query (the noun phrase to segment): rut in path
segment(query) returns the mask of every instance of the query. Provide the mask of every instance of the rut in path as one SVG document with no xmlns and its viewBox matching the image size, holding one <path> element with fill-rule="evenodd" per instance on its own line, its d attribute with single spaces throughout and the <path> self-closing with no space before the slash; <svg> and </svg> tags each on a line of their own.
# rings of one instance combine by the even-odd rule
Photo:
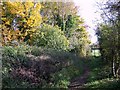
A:
<svg viewBox="0 0 120 90">
<path fill-rule="evenodd" d="M 84 72 L 84 73 L 78 77 L 77 77 L 72 80 L 71 81 L 69 86 L 68 87 L 69 89 L 76 88 L 82 88 L 83 86 L 87 81 L 87 80 L 89 73 L 90 72 L 88 67 L 86 66 L 85 65 Z"/>
</svg>

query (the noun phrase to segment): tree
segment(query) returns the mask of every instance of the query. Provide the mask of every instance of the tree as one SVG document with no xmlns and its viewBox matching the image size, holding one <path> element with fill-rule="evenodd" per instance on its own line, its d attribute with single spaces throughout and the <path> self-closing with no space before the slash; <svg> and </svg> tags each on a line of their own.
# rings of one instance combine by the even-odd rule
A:
<svg viewBox="0 0 120 90">
<path fill-rule="evenodd" d="M 104 24 L 101 24 L 98 29 L 98 32 L 97 32 L 100 45 L 101 49 L 101 51 L 104 61 L 105 59 L 110 66 L 111 64 L 111 70 L 112 74 L 114 77 L 118 77 L 118 72 L 120 69 L 120 46 L 119 48 L 120 44 L 120 29 L 119 31 L 120 25 L 120 2 L 119 0 L 115 0 L 114 2 L 111 0 L 110 0 L 105 3 L 107 4 L 102 5 L 105 7 L 100 9 L 103 11 L 102 17 L 105 17 L 103 18 Z"/>
<path fill-rule="evenodd" d="M 61 29 L 65 32 L 66 27 L 66 23 L 70 15 L 76 15 L 77 11 L 77 6 L 75 6 L 73 2 L 45 2 L 41 4 L 45 7 L 43 7 L 41 13 L 43 17 L 43 22 L 47 24 L 49 24 L 53 26 L 58 25 L 60 28 L 61 26 Z"/>
<path fill-rule="evenodd" d="M 2 2 L 1 7 L 2 5 L 2 14 L 1 12 L 2 19 L 1 17 L 2 22 L 1 26 L 3 26 L 6 28 L 2 28 L 2 36 L 3 40 L 2 42 L 3 44 L 7 44 L 7 42 L 10 42 L 14 40 L 21 41 L 19 40 L 23 41 L 24 39 L 24 41 L 29 39 L 33 32 L 35 32 L 35 28 L 40 25 L 42 19 L 41 18 L 40 11 L 41 5 L 40 3 L 30 2 L 31 1 L 25 2 L 16 2 L 9 1 L 5 2 Z M 14 33 L 18 33 L 17 36 L 16 35 L 17 34 L 12 34 Z M 17 37 L 15 38 L 12 37 L 15 37 L 15 36 Z"/>
<path fill-rule="evenodd" d="M 81 56 L 87 56 L 87 55 L 89 51 L 88 52 L 89 48 L 90 40 L 88 38 L 88 33 L 85 28 L 84 26 L 79 26 L 79 28 L 78 28 L 73 32 L 71 34 L 70 39 L 69 37 L 70 43 L 70 47 L 72 50 L 73 51 L 74 51 L 80 55 Z"/>
<path fill-rule="evenodd" d="M 80 56 L 87 54 L 85 53 L 86 47 L 87 47 L 89 43 L 87 42 L 89 41 L 88 38 L 88 33 L 86 32 L 86 28 L 84 27 L 84 23 L 83 19 L 79 16 L 77 15 L 78 9 L 77 5 L 76 7 L 74 3 L 75 2 L 44 2 L 46 3 L 42 3 L 43 7 L 41 12 L 43 19 L 43 23 L 50 24 L 48 25 L 57 26 L 55 25 L 59 26 L 64 33 L 67 38 L 70 42 L 71 49 L 74 49 L 73 51 L 78 51 L 76 52 L 82 55 Z M 75 37 L 77 39 L 73 41 L 72 41 Z M 77 33 L 76 35 L 74 34 Z"/>
</svg>

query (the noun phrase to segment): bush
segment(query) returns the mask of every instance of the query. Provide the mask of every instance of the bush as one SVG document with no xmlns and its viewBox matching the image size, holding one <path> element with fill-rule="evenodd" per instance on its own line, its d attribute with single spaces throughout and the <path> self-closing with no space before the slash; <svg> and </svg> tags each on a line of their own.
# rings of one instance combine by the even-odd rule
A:
<svg viewBox="0 0 120 90">
<path fill-rule="evenodd" d="M 72 65 L 73 66 L 69 66 L 65 68 L 64 68 L 58 72 L 57 72 L 53 74 L 52 75 L 52 79 L 55 81 L 53 82 L 51 87 L 58 88 L 67 88 L 70 83 L 70 80 L 75 77 L 79 75 L 80 75 L 81 72 L 79 71 L 81 70 L 76 67 Z M 73 71 L 74 71 L 74 72 L 73 73 Z"/>
<path fill-rule="evenodd" d="M 69 42 L 65 36 L 63 32 L 64 31 L 62 31 L 56 26 L 53 27 L 49 25 L 43 24 L 43 26 L 38 30 L 39 31 L 35 33 L 31 41 L 31 44 L 39 46 L 44 46 L 48 48 L 51 48 L 59 50 L 67 50 L 69 47 Z"/>
<path fill-rule="evenodd" d="M 76 58 L 75 57 L 74 55 L 65 51 L 57 51 L 53 49 L 46 49 L 38 47 L 25 45 L 21 45 L 21 46 L 14 47 L 10 46 L 5 46 L 3 49 L 3 56 L 2 60 L 3 64 L 2 70 L 3 78 L 2 76 L 3 84 L 2 82 L 3 88 L 9 87 L 7 88 L 12 88 L 31 87 L 63 87 L 63 88 L 67 87 L 71 79 L 72 78 L 80 74 L 82 70 L 82 68 L 80 68 L 83 66 L 80 60 Z M 81 66 L 81 67 L 78 66 L 77 65 L 77 64 Z M 52 86 L 51 84 L 52 82 Z"/>
</svg>

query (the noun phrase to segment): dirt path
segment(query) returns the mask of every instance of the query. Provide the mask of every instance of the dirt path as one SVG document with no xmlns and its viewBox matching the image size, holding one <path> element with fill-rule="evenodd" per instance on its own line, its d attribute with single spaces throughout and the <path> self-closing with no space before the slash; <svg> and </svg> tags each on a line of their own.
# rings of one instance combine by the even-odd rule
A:
<svg viewBox="0 0 120 90">
<path fill-rule="evenodd" d="M 89 73 L 90 72 L 88 67 L 86 66 L 85 65 L 84 72 L 84 73 L 78 77 L 77 77 L 72 80 L 71 81 L 70 85 L 68 87 L 69 89 L 78 88 L 83 88 L 83 86 L 87 81 L 87 80 Z"/>
</svg>

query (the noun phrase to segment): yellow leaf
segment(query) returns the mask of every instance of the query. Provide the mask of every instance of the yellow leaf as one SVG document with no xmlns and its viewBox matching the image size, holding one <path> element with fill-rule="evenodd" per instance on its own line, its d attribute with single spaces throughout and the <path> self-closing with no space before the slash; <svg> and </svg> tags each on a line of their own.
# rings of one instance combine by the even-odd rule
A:
<svg viewBox="0 0 120 90">
<path fill-rule="evenodd" d="M 6 24 L 10 25 L 10 22 L 8 21 L 4 24 Z"/>
<path fill-rule="evenodd" d="M 25 32 L 24 36 L 28 36 L 26 35 L 29 33 Z"/>
</svg>

